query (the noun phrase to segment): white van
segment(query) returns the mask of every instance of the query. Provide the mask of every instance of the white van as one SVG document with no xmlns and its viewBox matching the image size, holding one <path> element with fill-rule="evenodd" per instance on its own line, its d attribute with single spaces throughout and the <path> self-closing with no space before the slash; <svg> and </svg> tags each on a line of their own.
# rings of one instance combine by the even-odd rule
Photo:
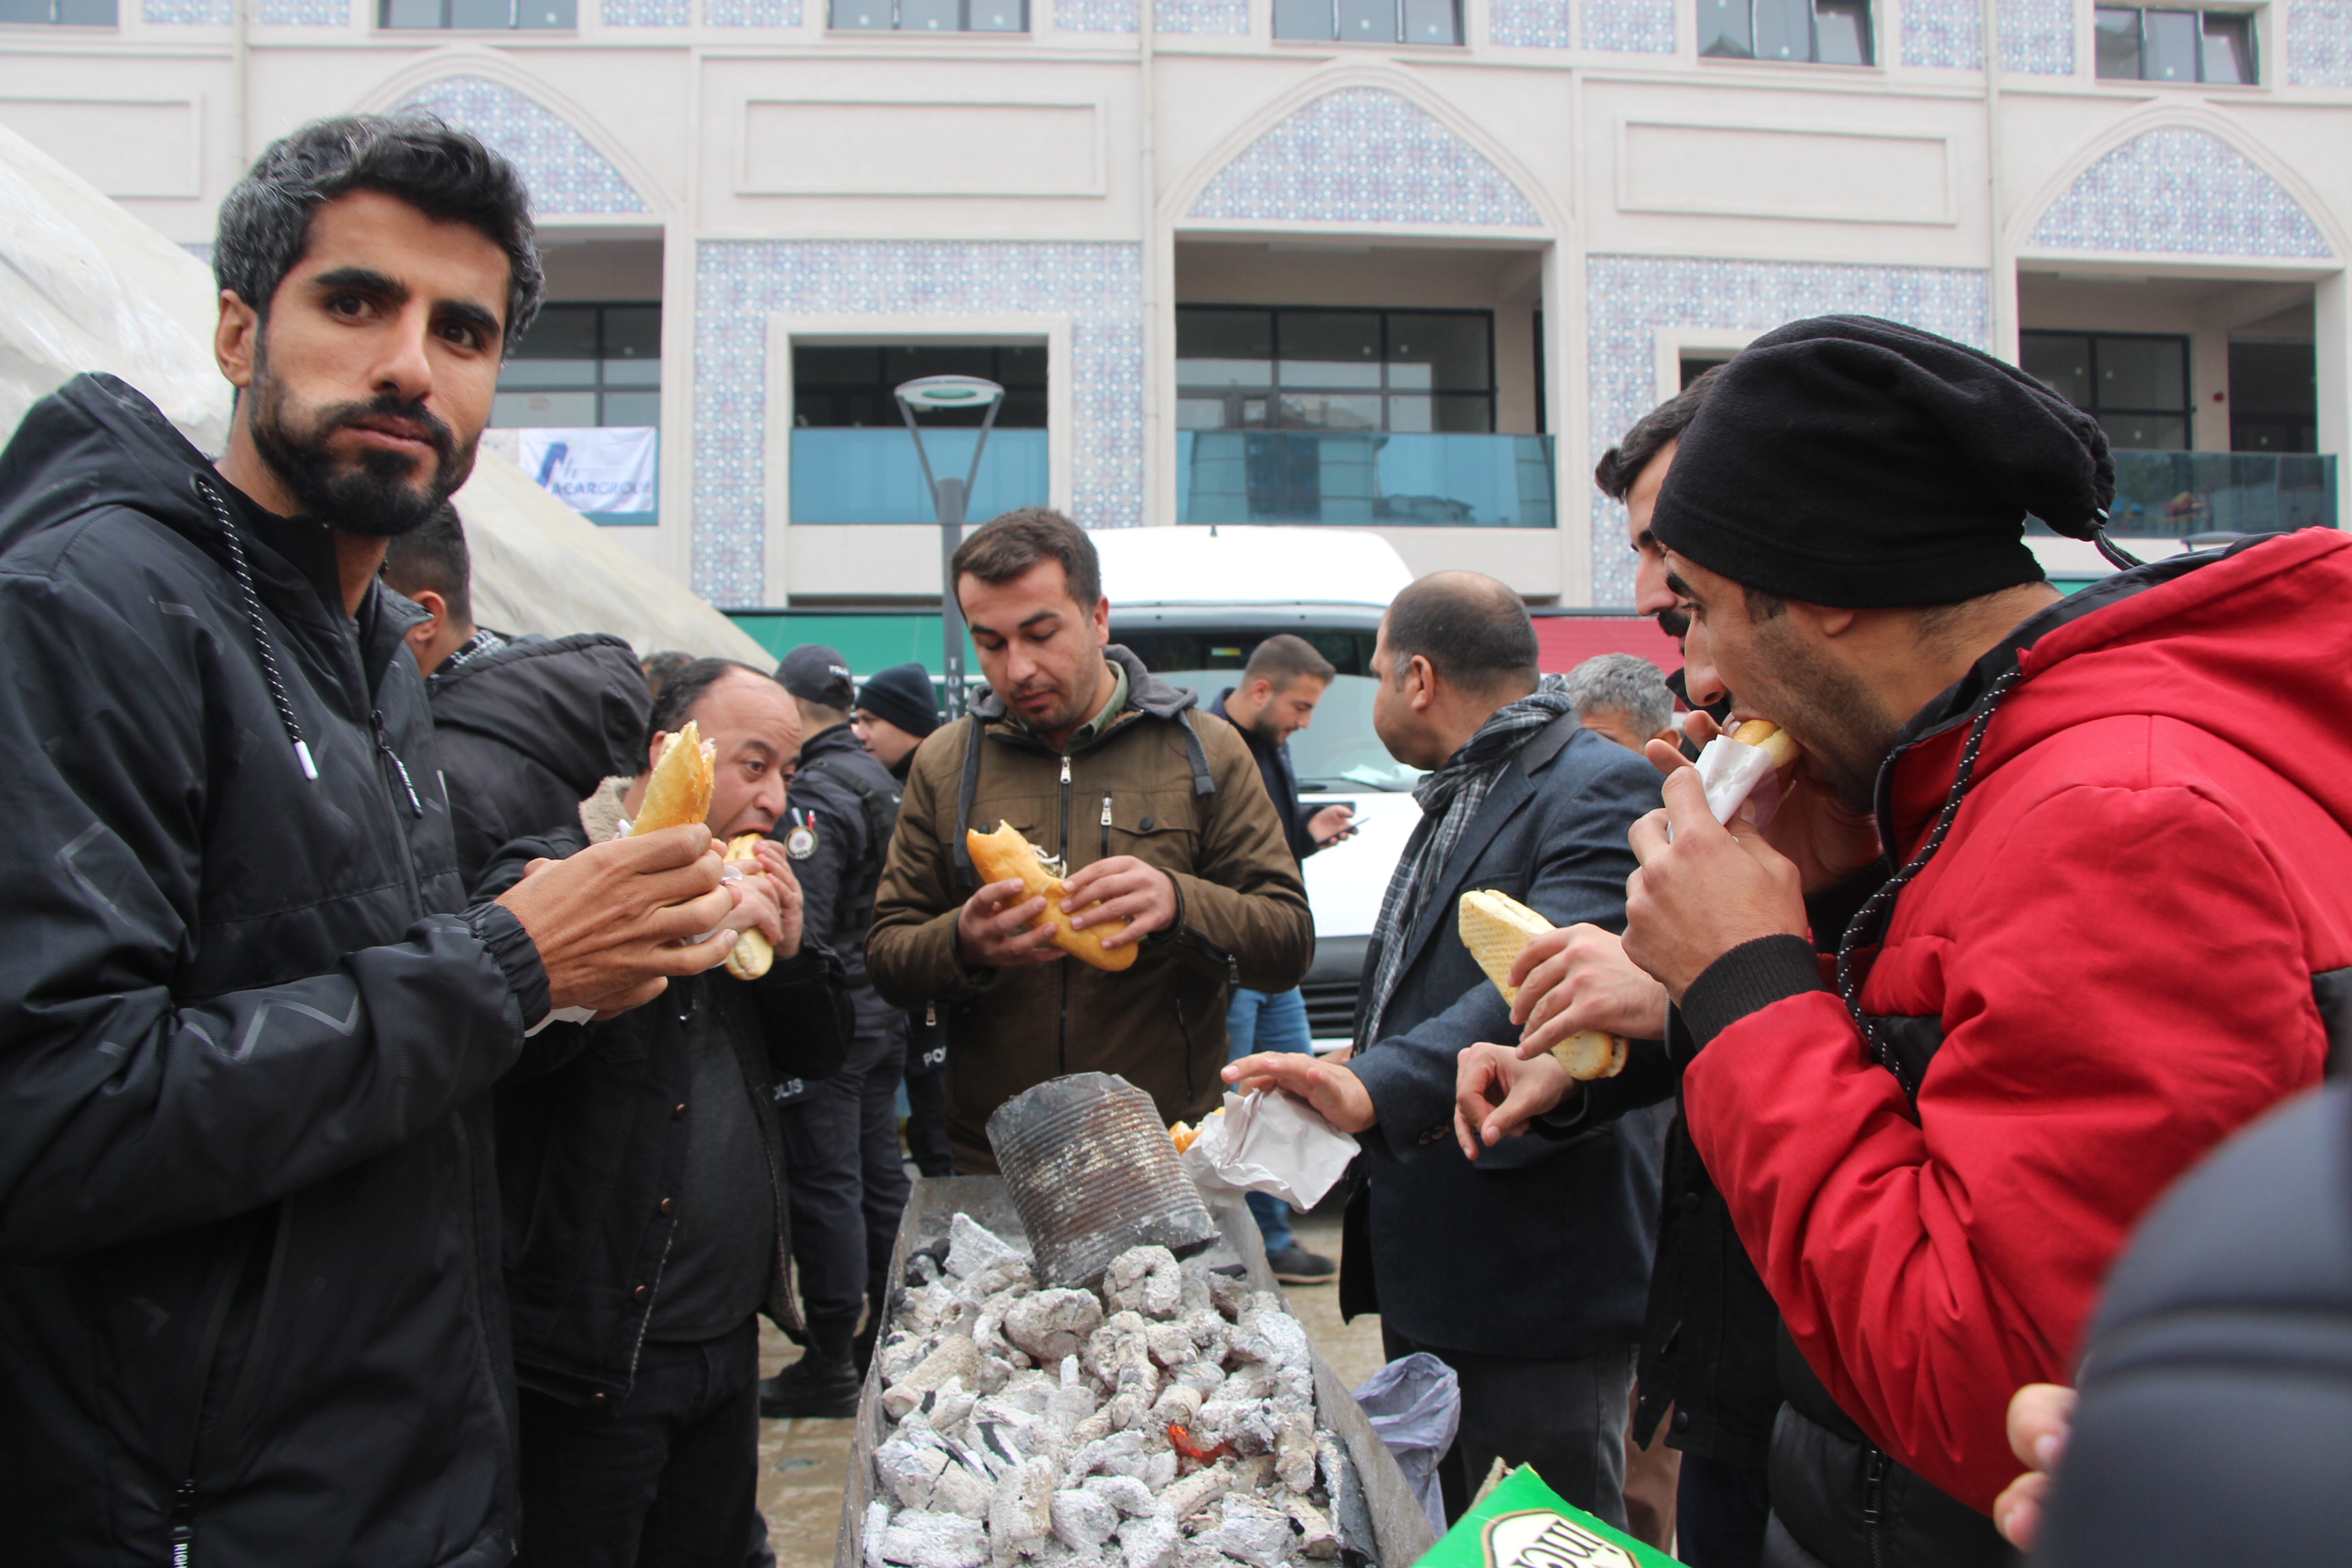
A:
<svg viewBox="0 0 2352 1568">
<path fill-rule="evenodd" d="M 1288 742 L 1303 795 L 1314 805 L 1348 803 L 1354 810 L 1359 835 L 1309 858 L 1303 870 L 1318 937 L 1314 963 L 1303 988 L 1317 1049 L 1333 1049 L 1352 1040 L 1357 990 L 1367 944 L 1391 873 L 1421 814 L 1410 793 L 1422 773 L 1390 758 L 1372 730 L 1370 658 L 1382 613 L 1412 575 L 1391 543 L 1371 532 L 1320 527 L 1218 525 L 1103 530 L 1092 534 L 1101 563 L 1113 641 L 1129 647 L 1158 676 L 1198 691 L 1203 707 L 1237 682 L 1249 654 L 1265 637 L 1286 631 L 1311 642 L 1339 670 L 1309 727 Z"/>
</svg>

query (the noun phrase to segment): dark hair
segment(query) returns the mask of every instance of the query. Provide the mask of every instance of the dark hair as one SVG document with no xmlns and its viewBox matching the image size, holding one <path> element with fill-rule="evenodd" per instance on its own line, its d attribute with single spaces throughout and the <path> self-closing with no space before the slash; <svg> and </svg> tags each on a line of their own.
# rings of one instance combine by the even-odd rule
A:
<svg viewBox="0 0 2352 1568">
<path fill-rule="evenodd" d="M 1651 410 L 1628 429 L 1616 444 L 1605 451 L 1594 468 L 1594 483 L 1610 498 L 1623 502 L 1640 474 L 1665 446 L 1679 439 L 1696 416 L 1723 365 L 1710 366 L 1678 394 Z"/>
<path fill-rule="evenodd" d="M 693 709 L 715 684 L 731 672 L 741 671 L 766 681 L 772 679 L 765 671 L 727 658 L 694 658 L 666 680 L 654 693 L 644 745 L 649 750 L 656 736 L 678 731 L 690 717 Z"/>
<path fill-rule="evenodd" d="M 1276 692 L 1285 691 L 1297 679 L 1309 678 L 1327 683 L 1337 674 L 1335 666 L 1302 637 L 1289 634 L 1278 634 L 1263 640 L 1252 652 L 1242 673 L 1244 683 L 1265 679 Z"/>
<path fill-rule="evenodd" d="M 382 572 L 387 586 L 413 598 L 417 592 L 433 591 L 443 597 L 448 620 L 470 628 L 474 619 L 470 600 L 470 554 L 462 522 L 454 506 L 445 500 L 419 527 L 390 539 Z"/>
<path fill-rule="evenodd" d="M 421 110 L 395 116 L 355 115 L 316 121 L 272 142 L 221 202 L 213 260 L 216 282 L 266 319 L 277 288 L 305 255 L 313 213 L 352 190 L 373 190 L 399 199 L 436 221 L 462 224 L 477 229 L 505 250 L 510 269 L 502 348 L 511 349 L 538 312 L 544 287 L 527 188 L 512 164 L 473 137 Z"/>
<path fill-rule="evenodd" d="M 1090 614 L 1101 596 L 1098 554 L 1085 531 L 1066 517 L 1047 508 L 1023 508 L 999 515 L 965 538 L 950 561 L 951 584 L 968 574 L 991 585 L 1011 581 L 1048 559 L 1060 563 L 1071 595 L 1082 611 Z"/>
<path fill-rule="evenodd" d="M 650 695 L 657 697 L 666 685 L 694 662 L 694 656 L 682 651 L 666 650 L 646 655 L 641 662 L 641 668 Z"/>
<path fill-rule="evenodd" d="M 1518 596 L 1503 583 L 1476 572 L 1447 571 L 1422 577 L 1399 593 L 1387 612 L 1385 633 L 1392 673 L 1400 678 L 1412 656 L 1423 657 L 1442 678 L 1466 689 L 1483 693 L 1509 685 L 1531 689 L 1539 678 L 1540 651 L 1529 616 Z"/>
</svg>

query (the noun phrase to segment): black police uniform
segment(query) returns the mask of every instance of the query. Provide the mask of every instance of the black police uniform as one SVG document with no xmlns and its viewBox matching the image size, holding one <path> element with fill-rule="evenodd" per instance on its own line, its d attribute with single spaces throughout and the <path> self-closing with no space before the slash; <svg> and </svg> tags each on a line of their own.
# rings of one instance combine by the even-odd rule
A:
<svg viewBox="0 0 2352 1568">
<path fill-rule="evenodd" d="M 877 889 L 899 806 L 900 787 L 845 725 L 835 725 L 804 742 L 784 815 L 771 835 L 782 842 L 803 892 L 805 926 L 845 962 L 856 1023 L 848 1060 L 839 1073 L 820 1082 L 781 1084 L 777 1090 L 790 1182 L 793 1244 L 813 1343 L 845 1342 L 869 1297 L 879 1312 L 887 1287 L 887 1262 L 909 1186 L 900 1152 L 896 1103 L 908 1048 L 908 1016 L 882 1001 L 867 979 L 864 951 Z"/>
</svg>

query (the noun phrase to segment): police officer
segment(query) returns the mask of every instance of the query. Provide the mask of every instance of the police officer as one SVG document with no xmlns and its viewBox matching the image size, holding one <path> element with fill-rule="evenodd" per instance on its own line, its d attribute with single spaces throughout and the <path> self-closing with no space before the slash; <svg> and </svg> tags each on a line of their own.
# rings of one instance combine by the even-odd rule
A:
<svg viewBox="0 0 2352 1568">
<path fill-rule="evenodd" d="M 923 664 L 911 662 L 881 670 L 868 678 L 857 691 L 855 729 L 862 742 L 903 789 L 921 742 L 940 726 L 932 679 Z M 944 1177 L 955 1174 L 946 1125 L 944 1068 L 947 1048 L 941 1007 L 929 1006 L 908 1016 L 909 1026 L 905 1083 L 908 1110 L 905 1130 L 908 1151 L 918 1171 L 925 1176 Z"/>
<path fill-rule="evenodd" d="M 806 644 L 788 653 L 776 676 L 799 708 L 804 735 L 783 818 L 774 826 L 803 889 L 805 928 L 844 958 L 856 1024 L 846 1064 L 832 1079 L 779 1086 L 795 1258 L 801 1272 L 808 1342 L 803 1358 L 761 1385 L 763 1417 L 846 1417 L 856 1413 L 861 1381 L 856 1335 L 861 1310 L 870 1304 L 876 1324 L 883 1314 L 888 1259 L 909 1187 L 899 1146 L 896 1103 L 908 1047 L 907 1016 L 881 1001 L 867 979 L 863 953 L 879 879 L 898 811 L 900 788 L 852 729 L 854 686 L 845 659 L 834 648 Z"/>
</svg>

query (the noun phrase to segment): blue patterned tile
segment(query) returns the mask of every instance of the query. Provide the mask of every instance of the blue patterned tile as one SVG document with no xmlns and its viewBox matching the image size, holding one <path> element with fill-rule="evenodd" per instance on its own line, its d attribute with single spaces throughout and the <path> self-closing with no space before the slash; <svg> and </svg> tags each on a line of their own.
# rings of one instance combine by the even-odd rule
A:
<svg viewBox="0 0 2352 1568">
<path fill-rule="evenodd" d="M 1977 269 L 1746 262 L 1597 255 L 1587 258 L 1589 437 L 1595 458 L 1657 403 L 1657 332 L 1676 326 L 1757 333 L 1792 321 L 1828 313 L 1864 313 L 1896 320 L 1981 348 L 1990 341 L 1990 306 L 1986 272 Z M 1591 490 L 1593 599 L 1595 605 L 1631 605 L 1634 561 L 1625 543 L 1626 525 L 1622 506 Z"/>
<path fill-rule="evenodd" d="M 1540 226 L 1540 219 L 1525 196 L 1502 172 L 1422 109 L 1398 94 L 1368 87 L 1335 90 L 1301 109 L 1259 138 L 1213 178 L 1188 216 L 1196 219 L 1267 219 L 1286 221 Z"/>
<path fill-rule="evenodd" d="M 2289 81 L 2295 86 L 2352 87 L 2352 0 L 2294 0 L 2286 7 L 2285 37 Z"/>
<path fill-rule="evenodd" d="M 266 26 L 338 27 L 349 26 L 352 17 L 351 0 L 257 0 L 255 21 Z"/>
<path fill-rule="evenodd" d="M 2003 68 L 2013 73 L 2064 76 L 2074 74 L 2074 37 L 2075 16 L 2074 0 L 1997 0 Z"/>
<path fill-rule="evenodd" d="M 1137 31 L 1139 12 L 1139 0 L 1054 0 L 1054 26 L 1056 30 L 1068 32 L 1132 34 Z"/>
<path fill-rule="evenodd" d="M 1152 12 L 1156 30 L 1160 33 L 1248 37 L 1252 30 L 1249 0 L 1154 0 Z"/>
<path fill-rule="evenodd" d="M 691 23 L 691 0 L 600 0 L 599 16 L 604 26 L 616 27 L 643 27 L 684 26 Z"/>
<path fill-rule="evenodd" d="M 143 0 L 142 14 L 144 21 L 151 26 L 229 26 L 233 20 L 231 0 Z"/>
<path fill-rule="evenodd" d="M 895 316 L 1054 313 L 1072 318 L 1071 428 L 1073 516 L 1088 527 L 1132 526 L 1143 520 L 1143 401 L 1140 247 L 1129 243 L 704 241 L 698 245 L 694 385 L 693 582 L 696 591 L 719 606 L 755 606 L 764 601 L 767 322 L 772 313 L 873 316 L 879 331 Z"/>
<path fill-rule="evenodd" d="M 1491 0 L 1488 8 L 1488 41 L 1496 46 L 1565 49 L 1572 47 L 1570 0 Z"/>
<path fill-rule="evenodd" d="M 703 13 L 705 25 L 716 27 L 760 27 L 797 28 L 803 25 L 802 0 L 704 0 Z"/>
<path fill-rule="evenodd" d="M 1903 39 L 1902 62 L 1906 67 L 1979 70 L 1983 65 L 1982 13 L 1978 0 L 1902 0 L 1900 11 Z"/>
<path fill-rule="evenodd" d="M 642 214 L 650 210 L 623 175 L 577 132 L 548 109 L 514 89 L 477 77 L 455 76 L 439 79 L 412 93 L 400 107 L 429 110 L 452 125 L 468 131 L 511 161 L 523 174 L 538 214 Z"/>
<path fill-rule="evenodd" d="M 1582 0 L 1583 47 L 1592 50 L 1647 54 L 1672 54 L 1676 50 L 1675 0 Z"/>
<path fill-rule="evenodd" d="M 2188 127 L 2167 127 L 2144 133 L 2107 154 L 2081 175 L 2044 213 L 2028 243 L 2034 248 L 2214 256 L 2326 258 L 2332 254 L 2308 214 L 2273 178 L 2217 136 Z"/>
</svg>

